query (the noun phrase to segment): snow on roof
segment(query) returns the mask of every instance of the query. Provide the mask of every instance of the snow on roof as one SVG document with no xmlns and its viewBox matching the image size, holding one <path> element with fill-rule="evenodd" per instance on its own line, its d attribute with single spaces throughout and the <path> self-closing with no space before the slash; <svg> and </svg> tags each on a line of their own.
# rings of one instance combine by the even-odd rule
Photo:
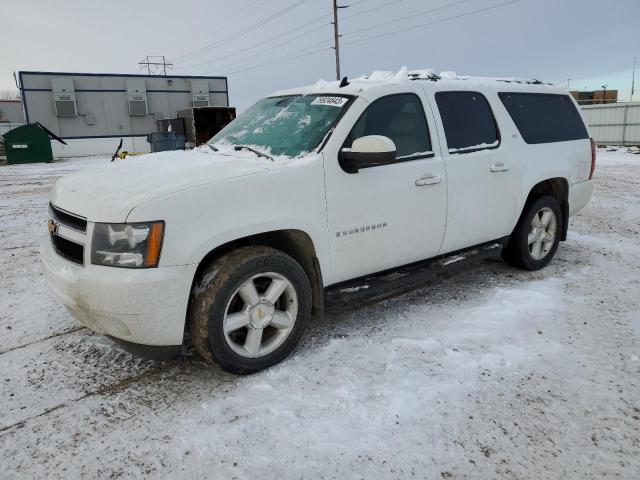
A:
<svg viewBox="0 0 640 480">
<path fill-rule="evenodd" d="M 340 81 L 328 81 L 320 79 L 315 84 L 276 92 L 274 95 L 279 95 L 295 93 L 318 93 L 325 92 L 358 94 L 370 89 L 381 86 L 408 83 L 419 80 L 437 82 L 453 86 L 461 80 L 479 86 L 487 86 L 495 88 L 498 83 L 535 86 L 536 87 L 557 90 L 562 88 L 551 83 L 547 83 L 534 79 L 490 77 L 469 76 L 459 75 L 455 72 L 449 71 L 444 71 L 439 74 L 430 69 L 424 69 L 410 70 L 405 66 L 396 72 L 384 71 L 374 71 L 370 74 L 348 79 L 348 86 L 340 87 Z"/>
</svg>

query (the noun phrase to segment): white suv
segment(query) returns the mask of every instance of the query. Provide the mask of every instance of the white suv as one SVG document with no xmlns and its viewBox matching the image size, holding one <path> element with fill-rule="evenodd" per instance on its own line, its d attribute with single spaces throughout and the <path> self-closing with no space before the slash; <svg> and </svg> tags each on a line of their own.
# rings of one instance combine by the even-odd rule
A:
<svg viewBox="0 0 640 480">
<path fill-rule="evenodd" d="M 529 270 L 541 269 L 552 259 L 560 240 L 566 239 L 568 219 L 590 201 L 595 160 L 594 148 L 575 102 L 565 90 L 535 81 L 463 77 L 404 69 L 396 74 L 381 72 L 349 81 L 328 82 L 280 92 L 259 101 L 198 150 L 132 157 L 61 178 L 50 193 L 50 241 L 43 245 L 42 256 L 48 281 L 53 291 L 83 324 L 145 354 L 180 349 L 187 325 L 198 354 L 228 371 L 242 373 L 258 371 L 284 359 L 297 344 L 313 313 L 322 314 L 324 289 L 330 285 L 499 240 L 504 242 L 503 258 L 510 264 Z"/>
</svg>

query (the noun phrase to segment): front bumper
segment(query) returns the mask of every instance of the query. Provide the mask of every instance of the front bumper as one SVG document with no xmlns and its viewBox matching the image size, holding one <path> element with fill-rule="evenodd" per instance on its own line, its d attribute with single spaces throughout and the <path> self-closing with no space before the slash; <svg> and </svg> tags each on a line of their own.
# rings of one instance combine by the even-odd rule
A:
<svg viewBox="0 0 640 480">
<path fill-rule="evenodd" d="M 59 301 L 68 308 L 79 321 L 93 331 L 132 343 L 154 346 L 182 345 L 189 293 L 197 265 L 191 265 L 142 269 L 127 269 L 92 265 L 80 266 L 66 260 L 57 254 L 48 238 L 41 245 L 41 255 L 45 277 L 50 288 Z"/>
</svg>

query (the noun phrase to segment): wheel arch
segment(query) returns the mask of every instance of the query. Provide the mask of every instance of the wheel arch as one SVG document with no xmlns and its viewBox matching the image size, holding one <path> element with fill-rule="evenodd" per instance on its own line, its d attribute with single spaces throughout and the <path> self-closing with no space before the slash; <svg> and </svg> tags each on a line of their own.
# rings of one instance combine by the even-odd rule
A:
<svg viewBox="0 0 640 480">
<path fill-rule="evenodd" d="M 523 207 L 521 215 L 523 214 L 529 204 L 534 201 L 539 197 L 549 195 L 556 199 L 562 211 L 562 223 L 561 240 L 565 241 L 567 237 L 569 212 L 569 184 L 566 178 L 562 177 L 554 177 L 542 180 L 531 187 Z"/>
<path fill-rule="evenodd" d="M 312 239 L 306 232 L 296 229 L 282 229 L 254 234 L 232 240 L 217 246 L 204 255 L 200 261 L 193 278 L 191 292 L 204 269 L 220 256 L 237 248 L 248 246 L 265 246 L 277 249 L 291 256 L 301 265 L 308 277 L 312 291 L 312 315 L 321 318 L 324 310 L 324 291 L 321 267 L 316 253 L 316 249 Z"/>
</svg>

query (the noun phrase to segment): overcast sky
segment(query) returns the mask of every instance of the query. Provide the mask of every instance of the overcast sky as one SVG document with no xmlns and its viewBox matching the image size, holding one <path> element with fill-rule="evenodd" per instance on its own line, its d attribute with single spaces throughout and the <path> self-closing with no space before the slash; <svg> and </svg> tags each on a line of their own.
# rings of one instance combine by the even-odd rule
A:
<svg viewBox="0 0 640 480">
<path fill-rule="evenodd" d="M 0 52 L 0 89 L 14 87 L 12 71 L 25 70 L 126 73 L 139 72 L 138 62 L 146 55 L 165 55 L 176 63 L 174 73 L 196 75 L 229 75 L 230 103 L 242 109 L 274 90 L 312 83 L 320 78 L 333 79 L 335 74 L 330 17 L 332 0 L 208 0 L 154 1 L 26 0 L 0 0 L 0 30 L 3 40 Z M 351 6 L 340 11 L 342 71 L 350 77 L 376 70 L 396 70 L 402 66 L 456 71 L 461 74 L 530 77 L 565 83 L 570 77 L 572 89 L 597 88 L 604 83 L 621 91 L 621 99 L 628 100 L 634 55 L 640 57 L 640 0 L 519 0 L 491 9 L 509 0 L 342 0 L 341 4 Z M 282 35 L 317 19 L 314 23 Z M 284 14 L 274 15 L 290 7 Z"/>
</svg>

